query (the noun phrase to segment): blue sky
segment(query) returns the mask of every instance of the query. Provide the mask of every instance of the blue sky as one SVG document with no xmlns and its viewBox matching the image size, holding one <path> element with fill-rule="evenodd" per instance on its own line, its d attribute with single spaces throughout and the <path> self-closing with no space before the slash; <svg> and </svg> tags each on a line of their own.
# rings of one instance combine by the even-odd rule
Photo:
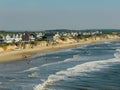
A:
<svg viewBox="0 0 120 90">
<path fill-rule="evenodd" d="M 35 30 L 62 29 L 114 29 L 119 29 L 120 27 L 120 0 L 0 0 L 0 30 Z"/>
</svg>

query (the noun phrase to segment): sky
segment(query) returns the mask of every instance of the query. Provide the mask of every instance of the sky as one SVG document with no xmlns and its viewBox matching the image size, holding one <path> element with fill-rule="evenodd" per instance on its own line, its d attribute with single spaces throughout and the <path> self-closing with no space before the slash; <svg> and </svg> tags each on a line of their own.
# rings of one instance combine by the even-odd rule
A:
<svg viewBox="0 0 120 90">
<path fill-rule="evenodd" d="M 41 30 L 60 29 L 73 29 L 77 30 L 88 29 L 120 29 L 120 0 L 0 0 L 0 30 Z"/>
</svg>

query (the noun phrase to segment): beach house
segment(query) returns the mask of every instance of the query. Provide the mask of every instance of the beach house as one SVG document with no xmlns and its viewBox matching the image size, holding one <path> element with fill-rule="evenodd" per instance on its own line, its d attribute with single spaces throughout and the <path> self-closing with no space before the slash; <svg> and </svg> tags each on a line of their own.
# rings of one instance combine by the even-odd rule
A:
<svg viewBox="0 0 120 90">
<path fill-rule="evenodd" d="M 13 35 L 7 34 L 5 37 L 5 43 L 13 43 L 14 39 L 12 36 Z"/>
<path fill-rule="evenodd" d="M 0 36 L 0 44 L 4 43 L 4 39 L 3 36 Z"/>
<path fill-rule="evenodd" d="M 22 35 L 22 42 L 30 42 L 30 35 L 25 33 Z"/>
<path fill-rule="evenodd" d="M 45 37 L 47 41 L 53 41 L 54 39 L 55 34 L 51 33 L 47 33 L 42 37 Z"/>
<path fill-rule="evenodd" d="M 16 34 L 14 38 L 15 42 L 19 42 L 22 41 L 22 34 Z"/>
</svg>

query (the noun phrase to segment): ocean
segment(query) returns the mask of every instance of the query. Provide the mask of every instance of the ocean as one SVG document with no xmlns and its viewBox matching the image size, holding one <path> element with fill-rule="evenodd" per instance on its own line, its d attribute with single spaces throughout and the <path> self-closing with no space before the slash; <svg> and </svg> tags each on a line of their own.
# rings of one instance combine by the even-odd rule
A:
<svg viewBox="0 0 120 90">
<path fill-rule="evenodd" d="M 55 52 L 49 53 L 38 54 L 30 58 L 22 60 L 9 62 L 0 63 L 0 90 L 120 90 L 120 43 L 118 42 L 103 42 L 105 43 L 97 44 L 83 45 L 76 48 L 68 49 Z"/>
</svg>

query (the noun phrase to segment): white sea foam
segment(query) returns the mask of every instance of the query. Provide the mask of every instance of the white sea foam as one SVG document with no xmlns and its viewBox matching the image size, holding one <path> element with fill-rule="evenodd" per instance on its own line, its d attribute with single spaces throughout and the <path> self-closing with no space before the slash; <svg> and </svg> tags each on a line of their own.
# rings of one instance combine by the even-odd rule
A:
<svg viewBox="0 0 120 90">
<path fill-rule="evenodd" d="M 64 61 L 60 61 L 58 62 L 50 63 L 41 65 L 41 67 L 46 67 L 47 66 L 59 64 L 63 62 Z"/>
<path fill-rule="evenodd" d="M 39 77 L 40 75 L 36 72 L 31 73 L 33 74 L 28 75 L 28 77 Z"/>
<path fill-rule="evenodd" d="M 46 66 L 59 64 L 66 62 L 75 62 L 80 61 L 80 58 L 82 58 L 78 55 L 73 55 L 73 58 L 69 58 L 64 60 L 65 61 L 60 61 L 52 63 L 45 64 L 41 65 L 41 67 L 45 67 Z"/>
<path fill-rule="evenodd" d="M 117 58 L 120 58 L 120 49 L 116 49 L 116 53 L 113 55 Z"/>
<path fill-rule="evenodd" d="M 70 58 L 63 61 L 65 62 L 76 62 L 81 60 L 81 59 L 80 55 L 73 55 L 73 58 Z"/>
<path fill-rule="evenodd" d="M 69 68 L 66 70 L 57 72 L 56 74 L 52 75 L 51 74 L 48 78 L 48 80 L 46 80 L 43 84 L 37 85 L 38 86 L 34 87 L 34 90 L 45 90 L 45 88 L 48 84 L 52 84 L 52 83 L 57 81 L 69 79 L 69 76 L 73 77 L 76 76 L 82 76 L 88 74 L 85 72 L 90 72 L 99 71 L 103 69 L 103 68 L 107 68 L 111 65 L 117 62 L 117 63 L 120 62 L 119 58 L 118 57 L 120 54 L 114 56 L 117 58 L 115 58 L 106 60 L 94 61 L 88 62 L 78 65 L 74 66 L 76 67 Z"/>
<path fill-rule="evenodd" d="M 79 47 L 75 47 L 78 49 L 85 48 L 89 45 L 83 45 Z"/>
<path fill-rule="evenodd" d="M 74 50 L 72 49 L 68 49 L 64 50 L 64 52 L 70 52 Z M 62 52 L 63 52 L 63 51 L 62 50 Z"/>
<path fill-rule="evenodd" d="M 38 67 L 34 67 L 30 68 L 19 73 L 21 73 L 26 72 L 35 71 L 39 69 Z"/>
<path fill-rule="evenodd" d="M 116 53 L 113 55 L 117 58 L 120 58 L 120 49 L 116 49 Z"/>
<path fill-rule="evenodd" d="M 103 42 L 106 44 L 111 44 L 111 42 Z"/>
<path fill-rule="evenodd" d="M 120 48 L 117 48 L 116 51 L 119 52 L 120 52 Z"/>
<path fill-rule="evenodd" d="M 78 55 L 74 55 L 73 58 L 65 59 L 64 61 L 60 61 L 52 63 L 44 64 L 39 67 L 33 67 L 28 69 L 21 72 L 18 73 L 21 73 L 26 72 L 35 71 L 39 69 L 41 67 L 45 67 L 46 66 L 59 64 L 66 62 L 75 62 L 80 61 L 80 56 Z"/>
</svg>

